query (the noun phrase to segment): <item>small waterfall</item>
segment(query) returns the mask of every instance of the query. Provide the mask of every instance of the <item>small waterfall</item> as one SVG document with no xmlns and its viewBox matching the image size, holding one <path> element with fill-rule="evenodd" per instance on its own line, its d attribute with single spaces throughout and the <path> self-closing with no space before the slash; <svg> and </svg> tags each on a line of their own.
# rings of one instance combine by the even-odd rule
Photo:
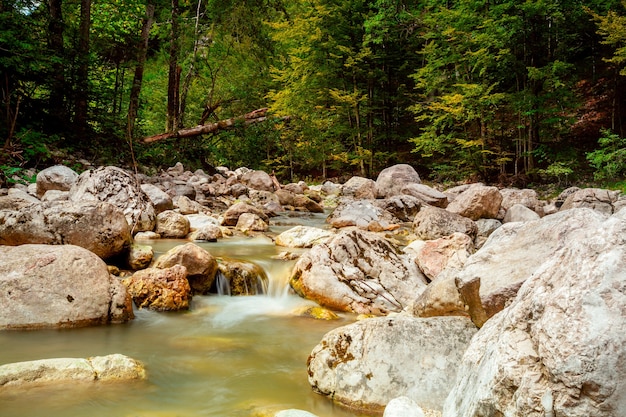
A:
<svg viewBox="0 0 626 417">
<path fill-rule="evenodd" d="M 230 285 L 227 278 L 226 278 L 222 272 L 218 270 L 216 274 L 215 280 L 215 284 L 214 284 L 216 288 L 217 294 L 221 296 L 230 296 L 231 294 Z"/>
</svg>

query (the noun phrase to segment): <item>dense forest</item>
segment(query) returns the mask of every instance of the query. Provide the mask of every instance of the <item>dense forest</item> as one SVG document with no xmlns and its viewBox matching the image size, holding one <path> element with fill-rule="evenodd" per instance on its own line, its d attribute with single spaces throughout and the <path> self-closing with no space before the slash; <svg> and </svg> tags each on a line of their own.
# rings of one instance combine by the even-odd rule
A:
<svg viewBox="0 0 626 417">
<path fill-rule="evenodd" d="M 436 181 L 570 181 L 579 177 L 616 182 L 626 171 L 625 93 L 626 83 L 626 2 L 613 0 L 486 0 L 409 1 L 395 0 L 46 0 L 0 0 L 0 171 L 4 181 L 29 169 L 61 163 L 80 169 L 79 160 L 153 170 L 182 162 L 189 169 L 226 165 L 233 168 L 243 166 L 275 172 L 281 179 L 317 179 L 347 175 L 373 176 L 391 163 L 410 162 L 427 178 Z"/>
</svg>

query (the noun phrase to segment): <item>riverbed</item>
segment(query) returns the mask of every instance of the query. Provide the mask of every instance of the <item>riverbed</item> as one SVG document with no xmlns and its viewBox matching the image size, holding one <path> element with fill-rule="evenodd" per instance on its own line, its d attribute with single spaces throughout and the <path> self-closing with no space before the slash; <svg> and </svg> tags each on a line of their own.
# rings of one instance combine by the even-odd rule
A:
<svg viewBox="0 0 626 417">
<path fill-rule="evenodd" d="M 295 261 L 276 260 L 272 257 L 287 249 L 275 246 L 270 238 L 259 236 L 220 239 L 217 243 L 198 243 L 214 255 L 252 261 L 262 266 L 269 278 L 268 294 L 236 297 L 212 295 L 194 297 L 189 312 L 169 313 L 135 310 L 136 318 L 129 323 L 77 329 L 0 332 L 0 364 L 56 357 L 87 357 L 121 353 L 144 362 L 148 375 L 147 381 L 126 383 L 76 383 L 63 386 L 0 390 L 0 417 L 89 417 L 262 416 L 266 411 L 295 408 L 309 411 L 321 417 L 347 417 L 364 416 L 339 407 L 326 398 L 313 393 L 307 381 L 306 363 L 308 355 L 326 332 L 356 320 L 352 314 L 341 314 L 339 320 L 327 321 L 297 316 L 294 311 L 311 303 L 291 293 L 288 288 L 288 277 Z M 296 224 L 317 224 L 323 217 L 307 217 L 295 219 L 291 217 L 274 219 L 272 232 L 279 233 Z M 148 242 L 158 255 L 185 241 L 160 240 Z"/>
</svg>

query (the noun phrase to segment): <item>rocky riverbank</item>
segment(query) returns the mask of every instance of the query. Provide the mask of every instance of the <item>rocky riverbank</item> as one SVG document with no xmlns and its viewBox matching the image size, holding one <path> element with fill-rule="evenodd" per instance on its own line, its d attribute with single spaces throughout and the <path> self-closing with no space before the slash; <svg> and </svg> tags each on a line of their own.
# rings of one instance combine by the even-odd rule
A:
<svg viewBox="0 0 626 417">
<path fill-rule="evenodd" d="M 155 176 L 135 176 L 119 168 L 105 167 L 78 174 L 61 165 L 39 172 L 36 184 L 0 191 L 0 311 L 0 329 L 65 327 L 124 322 L 132 319 L 131 298 L 137 306 L 161 311 L 187 309 L 193 295 L 215 293 L 218 270 L 234 294 L 263 292 L 263 270 L 228 259 L 217 259 L 193 242 L 226 239 L 234 235 L 266 234 L 286 250 L 285 257 L 290 257 L 289 248 L 311 248 L 299 258 L 290 276 L 291 289 L 327 309 L 361 314 L 362 320 L 328 333 L 313 350 L 307 364 L 310 384 L 315 391 L 349 407 L 380 414 L 395 397 L 405 397 L 416 414 L 422 408 L 442 411 L 444 416 L 615 416 L 625 414 L 626 291 L 625 196 L 611 190 L 570 188 L 552 201 L 541 200 L 533 189 L 502 189 L 477 183 L 441 190 L 423 184 L 412 166 L 396 165 L 383 170 L 376 180 L 354 177 L 343 184 L 282 184 L 263 171 L 217 169 L 216 175 L 186 171 L 179 164 Z M 279 234 L 271 233 L 272 218 L 284 212 L 318 213 L 329 212 L 327 228 L 296 227 Z M 189 241 L 155 260 L 147 239 L 180 238 Z M 406 401 L 385 411 L 385 416 L 406 415 Z"/>
</svg>

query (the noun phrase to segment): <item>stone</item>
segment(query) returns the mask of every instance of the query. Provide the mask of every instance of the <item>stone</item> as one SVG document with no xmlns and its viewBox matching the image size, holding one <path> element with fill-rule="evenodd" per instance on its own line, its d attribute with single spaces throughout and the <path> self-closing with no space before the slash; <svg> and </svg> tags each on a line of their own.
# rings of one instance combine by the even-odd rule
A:
<svg viewBox="0 0 626 417">
<path fill-rule="evenodd" d="M 352 176 L 348 181 L 343 184 L 342 189 L 342 195 L 346 197 L 351 197 L 356 200 L 365 199 L 376 199 L 376 183 L 372 180 L 367 178 L 356 176 Z"/>
<path fill-rule="evenodd" d="M 278 199 L 280 204 L 284 206 L 294 206 L 294 199 L 296 194 L 293 192 L 286 189 L 278 189 L 280 190 L 276 190 L 275 194 Z"/>
<path fill-rule="evenodd" d="M 435 189 L 424 184 L 410 183 L 401 188 L 401 193 L 412 196 L 418 199 L 421 203 L 442 208 L 446 208 L 448 204 L 448 196 L 445 194 Z"/>
<path fill-rule="evenodd" d="M 317 417 L 316 415 L 311 413 L 307 411 L 295 409 L 288 409 L 286 410 L 282 410 L 274 414 L 274 417 Z"/>
<path fill-rule="evenodd" d="M 175 199 L 174 204 L 180 214 L 186 215 L 199 213 L 202 210 L 202 206 L 200 204 L 186 196 L 181 196 Z"/>
<path fill-rule="evenodd" d="M 340 317 L 336 313 L 329 309 L 323 307 L 317 306 L 304 306 L 294 311 L 294 314 L 301 317 L 305 317 L 312 318 L 318 320 L 338 320 Z"/>
<path fill-rule="evenodd" d="M 269 281 L 267 275 L 261 266 L 252 262 L 225 258 L 221 258 L 218 264 L 218 280 L 225 280 L 219 283 L 221 287 L 222 293 L 234 296 L 241 295 L 257 295 L 267 293 L 267 289 Z M 227 291 L 224 290 L 227 284 Z"/>
<path fill-rule="evenodd" d="M 267 216 L 259 209 L 251 205 L 244 202 L 238 202 L 227 209 L 223 216 L 222 225 L 227 226 L 236 226 L 240 216 L 244 213 L 251 213 L 255 214 L 260 217 L 263 221 L 267 222 L 269 220 Z"/>
<path fill-rule="evenodd" d="M 315 227 L 299 225 L 283 232 L 275 238 L 275 243 L 277 246 L 297 248 L 309 248 L 317 244 L 327 242 L 335 233 L 329 230 Z"/>
<path fill-rule="evenodd" d="M 175 265 L 168 268 L 148 268 L 135 272 L 131 277 L 127 278 L 122 281 L 127 288 L 136 306 L 141 309 L 144 308 L 157 311 L 171 311 L 188 310 L 190 302 L 192 297 L 191 290 L 187 277 L 187 271 L 185 267 L 181 265 Z"/>
<path fill-rule="evenodd" d="M 391 317 L 382 317 L 363 320 L 329 331 L 312 351 L 307 362 L 309 382 L 315 392 L 331 397 L 335 402 L 371 414 L 380 413 L 388 402 L 399 396 L 407 396 L 421 407 L 440 410 L 446 397 L 453 387 L 459 365 L 464 352 L 477 330 L 468 318 L 460 317 L 443 317 L 423 318 L 398 315 Z"/>
<path fill-rule="evenodd" d="M 263 232 L 269 230 L 269 225 L 261 217 L 254 213 L 242 213 L 239 217 L 235 228 L 240 231 L 244 233 L 251 232 Z"/>
<path fill-rule="evenodd" d="M 515 204 L 507 210 L 502 223 L 519 222 L 523 222 L 537 220 L 540 218 L 539 214 L 524 205 L 520 204 Z"/>
<path fill-rule="evenodd" d="M 19 388 L 62 383 L 106 382 L 117 381 L 142 380 L 146 378 L 145 367 L 141 362 L 121 354 L 111 354 L 111 355 L 88 358 L 56 358 L 14 363 L 0 365 L 0 388 L 6 389 L 11 388 Z"/>
<path fill-rule="evenodd" d="M 415 261 L 420 269 L 429 280 L 435 280 L 444 268 L 453 268 L 458 270 L 462 269 L 465 263 L 474 251 L 473 241 L 467 234 L 456 232 L 451 235 L 438 239 L 426 241 L 416 253 Z"/>
<path fill-rule="evenodd" d="M 477 227 L 474 221 L 466 217 L 451 212 L 444 209 L 431 206 L 424 206 L 414 218 L 413 229 L 417 237 L 423 240 L 431 240 L 440 238 L 451 235 L 456 232 L 467 234 L 470 238 L 474 239 L 477 233 Z"/>
<path fill-rule="evenodd" d="M 160 188 L 152 184 L 145 183 L 140 186 L 142 190 L 146 195 L 154 207 L 156 215 L 160 213 L 167 210 L 172 210 L 174 207 L 173 201 L 169 194 L 168 194 Z"/>
<path fill-rule="evenodd" d="M 460 194 L 450 202 L 446 208 L 450 212 L 462 215 L 473 220 L 477 220 L 481 218 L 497 218 L 500 208 L 502 200 L 502 196 L 497 187 L 474 184 L 465 191 Z"/>
<path fill-rule="evenodd" d="M 154 240 L 159 239 L 162 237 L 160 235 L 154 232 L 150 231 L 151 232 L 139 232 L 133 236 L 134 240 Z"/>
<path fill-rule="evenodd" d="M 129 226 L 123 213 L 117 208 L 107 203 L 94 201 L 77 202 L 61 201 L 49 203 L 33 204 L 16 211 L 0 210 L 0 244 L 13 246 L 25 244 L 47 244 L 51 245 L 68 244 L 79 246 L 89 250 L 104 259 L 108 259 L 126 252 L 130 245 L 131 238 Z"/>
<path fill-rule="evenodd" d="M 413 315 L 417 317 L 456 316 L 462 316 L 469 317 L 469 313 L 456 285 L 454 277 L 441 277 L 435 281 L 430 283 L 426 288 L 415 300 L 410 306 L 410 310 Z"/>
<path fill-rule="evenodd" d="M 129 267 L 134 270 L 138 270 L 146 268 L 149 266 L 153 259 L 154 253 L 153 248 L 150 246 L 133 243 L 130 248 L 127 258 L 127 262 Z"/>
<path fill-rule="evenodd" d="M 69 200 L 69 191 L 53 190 L 48 190 L 41 198 L 42 203 L 43 202 L 48 202 L 65 201 Z"/>
<path fill-rule="evenodd" d="M 625 415 L 626 411 L 626 312 L 626 221 L 614 216 L 600 223 L 572 230 L 559 249 L 542 260 L 541 264 L 523 285 L 506 310 L 488 320 L 472 340 L 463 358 L 454 387 L 446 401 L 443 412 L 444 417 L 465 416 L 469 417 L 490 416 L 531 417 L 556 416 L 581 417 L 612 417 Z"/>
<path fill-rule="evenodd" d="M 536 191 L 531 189 L 504 188 L 504 189 L 499 190 L 502 197 L 501 207 L 506 211 L 515 205 L 520 204 L 535 212 L 539 209 L 541 205 Z"/>
<path fill-rule="evenodd" d="M 368 229 L 371 223 L 376 222 L 385 230 L 392 230 L 396 224 L 397 220 L 393 215 L 385 210 L 375 205 L 371 201 L 365 200 L 345 200 L 339 204 L 331 214 L 327 217 L 326 222 L 330 224 L 335 228 L 340 228 L 354 226 L 364 230 Z"/>
<path fill-rule="evenodd" d="M 249 188 L 256 190 L 274 192 L 276 188 L 272 179 L 270 175 L 263 171 L 257 170 L 247 172 L 241 176 L 240 181 Z"/>
<path fill-rule="evenodd" d="M 424 411 L 422 409 L 417 403 L 408 397 L 403 396 L 392 399 L 386 406 L 382 417 L 425 417 Z"/>
<path fill-rule="evenodd" d="M 189 222 L 190 226 L 190 230 L 194 231 L 202 228 L 208 225 L 214 225 L 219 226 L 220 222 L 217 218 L 204 214 L 190 214 L 185 216 Z"/>
<path fill-rule="evenodd" d="M 386 168 L 381 171 L 377 177 L 376 182 L 376 193 L 378 198 L 387 198 L 399 194 L 403 194 L 401 191 L 403 187 L 409 184 L 420 184 L 421 182 L 419 175 L 413 167 L 407 164 L 398 164 Z"/>
<path fill-rule="evenodd" d="M 373 204 L 388 212 L 400 221 L 405 222 L 412 222 L 415 216 L 419 211 L 422 204 L 420 199 L 410 195 L 402 194 L 383 199 L 376 200 Z"/>
<path fill-rule="evenodd" d="M 475 222 L 477 227 L 477 233 L 474 242 L 475 247 L 477 250 L 481 248 L 492 233 L 500 227 L 502 226 L 502 221 L 495 219 L 480 219 Z"/>
<path fill-rule="evenodd" d="M 376 234 L 355 229 L 341 232 L 327 242 L 313 246 L 310 251 L 302 255 L 295 265 L 290 278 L 290 285 L 300 296 L 310 299 L 325 307 L 341 311 L 380 315 L 400 311 L 426 287 L 426 279 L 407 255 L 401 254 L 398 248 Z"/>
<path fill-rule="evenodd" d="M 296 209 L 309 212 L 316 213 L 324 213 L 324 207 L 310 197 L 303 195 L 298 194 L 294 196 L 293 205 Z"/>
<path fill-rule="evenodd" d="M 609 215 L 613 213 L 613 205 L 618 199 L 621 191 L 615 191 L 596 188 L 586 188 L 574 192 L 569 195 L 559 210 L 566 210 L 574 208 L 590 208 L 604 214 Z"/>
<path fill-rule="evenodd" d="M 124 322 L 133 318 L 132 306 L 126 290 L 118 280 L 110 275 L 106 264 L 95 254 L 78 246 L 68 245 L 41 245 L 26 244 L 18 246 L 0 246 L 0 329 L 31 329 L 77 327 Z"/>
<path fill-rule="evenodd" d="M 95 201 L 107 202 L 119 208 L 124 214 L 133 234 L 140 231 L 150 231 L 154 229 L 156 217 L 154 206 L 132 176 L 120 168 L 114 167 L 105 167 L 94 170 L 84 171 L 70 190 L 70 201 L 76 202 Z"/>
<path fill-rule="evenodd" d="M 189 235 L 189 238 L 194 241 L 202 241 L 215 242 L 224 236 L 220 227 L 214 224 L 207 224 L 201 227 L 194 231 Z"/>
<path fill-rule="evenodd" d="M 153 266 L 156 268 L 168 268 L 177 265 L 185 266 L 188 280 L 193 292 L 197 294 L 204 294 L 208 293 L 215 279 L 215 275 L 217 271 L 217 260 L 208 251 L 193 243 L 187 243 L 187 244 L 176 246 L 158 258 Z"/>
<path fill-rule="evenodd" d="M 186 237 L 190 230 L 190 224 L 188 219 L 183 215 L 171 210 L 167 210 L 157 214 L 155 232 L 163 238 L 182 238 Z"/>
<path fill-rule="evenodd" d="M 10 188 L 7 195 L 0 196 L 0 210 L 20 210 L 33 204 L 38 204 L 42 201 L 24 191 L 20 190 L 16 188 Z"/>
<path fill-rule="evenodd" d="M 70 168 L 62 165 L 56 165 L 38 172 L 36 179 L 36 195 L 40 198 L 49 190 L 69 191 L 78 178 L 78 174 Z"/>
</svg>

